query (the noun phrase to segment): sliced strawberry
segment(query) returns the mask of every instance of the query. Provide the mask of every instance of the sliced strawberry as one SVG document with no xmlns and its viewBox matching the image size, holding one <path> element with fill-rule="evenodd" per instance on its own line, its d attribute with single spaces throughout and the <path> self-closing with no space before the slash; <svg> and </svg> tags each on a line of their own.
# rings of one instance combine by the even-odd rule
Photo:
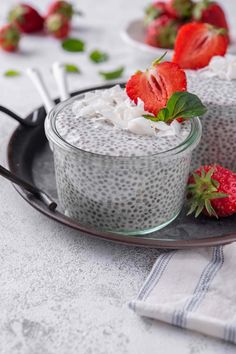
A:
<svg viewBox="0 0 236 354">
<path fill-rule="evenodd" d="M 177 64 L 169 62 L 160 63 L 157 61 L 148 69 L 144 72 L 139 71 L 131 77 L 127 83 L 126 88 L 127 95 L 136 103 L 140 99 L 144 102 L 144 106 L 145 110 L 155 115 L 157 115 L 160 110 L 166 106 L 168 100 L 174 92 L 179 91 L 186 91 L 187 87 L 187 84 L 185 72 L 179 68 Z"/>
<path fill-rule="evenodd" d="M 223 29 L 218 29 L 208 24 L 202 23 L 198 23 L 194 22 L 182 26 L 178 33 L 176 40 L 174 51 L 173 62 L 177 63 L 181 68 L 186 69 L 199 69 L 204 67 L 208 65 L 213 56 L 225 56 L 229 42 L 229 40 L 226 31 Z"/>
</svg>

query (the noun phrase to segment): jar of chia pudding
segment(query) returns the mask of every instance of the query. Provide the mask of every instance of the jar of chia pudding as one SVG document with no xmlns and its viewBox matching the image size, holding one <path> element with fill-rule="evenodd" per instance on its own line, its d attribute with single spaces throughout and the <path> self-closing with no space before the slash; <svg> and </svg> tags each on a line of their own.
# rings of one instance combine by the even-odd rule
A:
<svg viewBox="0 0 236 354">
<path fill-rule="evenodd" d="M 46 134 L 53 151 L 57 188 L 60 203 L 66 215 L 89 227 L 117 233 L 141 235 L 155 231 L 165 226 L 177 217 L 184 203 L 186 186 L 190 167 L 192 152 L 198 144 L 201 136 L 201 125 L 198 118 L 191 119 L 181 124 L 175 121 L 169 127 L 165 124 L 154 125 L 144 122 L 145 118 L 141 117 L 144 112 L 143 106 L 140 101 L 137 106 L 129 100 L 119 85 L 106 89 L 101 88 L 72 98 L 56 106 L 46 118 L 45 127 Z"/>
<path fill-rule="evenodd" d="M 214 57 L 208 67 L 197 71 L 186 71 L 188 79 L 188 89 L 200 97 L 202 101 L 209 109 L 201 121 L 203 130 L 201 142 L 193 154 L 192 165 L 193 170 L 201 165 L 205 165 L 217 163 L 236 172 L 236 56 L 227 55 L 226 57 Z"/>
</svg>

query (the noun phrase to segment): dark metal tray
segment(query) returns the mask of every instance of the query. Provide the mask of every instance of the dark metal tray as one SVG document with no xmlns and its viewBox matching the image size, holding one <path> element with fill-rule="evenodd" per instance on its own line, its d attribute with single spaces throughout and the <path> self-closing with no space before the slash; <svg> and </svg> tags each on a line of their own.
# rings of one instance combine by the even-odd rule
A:
<svg viewBox="0 0 236 354">
<path fill-rule="evenodd" d="M 10 171 L 20 178 L 33 185 L 38 187 L 48 194 L 59 205 L 55 210 L 51 210 L 45 202 L 40 198 L 21 187 L 14 185 L 18 193 L 32 206 L 49 217 L 68 226 L 88 234 L 88 236 L 99 237 L 107 240 L 140 246 L 170 249 L 179 249 L 197 247 L 213 246 L 230 243 L 236 241 L 236 216 L 234 216 L 220 220 L 210 219 L 203 216 L 197 219 L 191 216 L 186 216 L 186 212 L 185 208 L 175 221 L 163 229 L 148 235 L 140 236 L 126 236 L 118 234 L 107 233 L 96 230 L 89 229 L 81 225 L 77 222 L 65 216 L 60 210 L 60 206 L 57 199 L 56 185 L 55 181 L 53 161 L 53 156 L 44 133 L 44 122 L 46 114 L 44 108 L 42 107 L 34 111 L 26 118 L 25 122 L 30 122 L 35 121 L 39 124 L 35 126 L 20 125 L 13 134 L 9 142 L 8 149 L 8 162 Z M 73 93 L 73 95 L 85 92 L 90 90 L 83 90 Z"/>
</svg>

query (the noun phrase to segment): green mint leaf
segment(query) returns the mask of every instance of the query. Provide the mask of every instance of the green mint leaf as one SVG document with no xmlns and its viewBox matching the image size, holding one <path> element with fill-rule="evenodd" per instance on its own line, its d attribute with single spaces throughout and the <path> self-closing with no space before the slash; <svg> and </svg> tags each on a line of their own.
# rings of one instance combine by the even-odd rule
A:
<svg viewBox="0 0 236 354">
<path fill-rule="evenodd" d="M 169 118 L 169 112 L 167 108 L 164 108 L 160 110 L 157 116 L 157 120 L 160 121 L 167 122 Z"/>
<path fill-rule="evenodd" d="M 107 61 L 109 58 L 108 54 L 104 52 L 97 50 L 95 50 L 91 52 L 89 56 L 90 60 L 94 62 L 95 63 L 101 63 Z"/>
<path fill-rule="evenodd" d="M 77 68 L 79 67 L 73 64 L 66 64 L 64 65 L 65 67 L 66 72 L 73 73 L 79 73 L 81 72 L 79 68 Z"/>
<path fill-rule="evenodd" d="M 21 74 L 19 71 L 15 70 L 7 70 L 4 74 L 5 77 L 14 77 L 22 75 Z"/>
<path fill-rule="evenodd" d="M 202 116 L 207 112 L 207 108 L 203 104 L 199 98 L 195 95 L 188 92 L 175 92 L 170 98 L 167 103 L 166 108 L 161 109 L 156 117 L 149 115 L 144 115 L 144 117 L 153 121 L 162 121 L 166 123 L 171 123 L 175 119 L 180 118 L 187 119 L 192 118 L 196 116 Z"/>
<path fill-rule="evenodd" d="M 195 95 L 185 91 L 183 92 L 175 92 L 170 98 L 167 103 L 167 108 L 169 113 L 168 122 L 178 118 L 185 118 L 185 119 L 204 115 L 207 111 L 207 109 L 203 104 L 199 98 Z"/>
<path fill-rule="evenodd" d="M 81 39 L 71 38 L 67 38 L 61 44 L 63 49 L 70 52 L 83 52 L 85 49 L 85 45 L 84 41 L 80 40 Z"/>
<path fill-rule="evenodd" d="M 124 69 L 124 67 L 121 67 L 113 71 L 108 72 L 100 71 L 99 74 L 106 80 L 113 80 L 119 78 L 123 75 Z"/>
</svg>

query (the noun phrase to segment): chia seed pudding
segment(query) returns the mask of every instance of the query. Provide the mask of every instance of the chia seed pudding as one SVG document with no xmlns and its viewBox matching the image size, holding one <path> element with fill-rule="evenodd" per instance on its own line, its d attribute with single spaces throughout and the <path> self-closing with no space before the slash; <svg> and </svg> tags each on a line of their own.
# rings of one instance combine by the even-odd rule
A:
<svg viewBox="0 0 236 354">
<path fill-rule="evenodd" d="M 192 164 L 191 168 L 194 169 L 202 165 L 217 163 L 236 172 L 236 57 L 229 56 L 225 58 L 215 57 L 209 68 L 197 72 L 189 71 L 187 72 L 189 90 L 199 96 L 208 109 L 208 111 L 201 121 L 203 130 L 201 142 L 198 147 L 193 153 Z M 230 62 L 234 65 L 234 75 L 230 74 L 231 67 Z M 219 67 L 214 67 L 216 64 L 219 60 Z M 229 68 L 226 68 L 227 60 Z"/>
<path fill-rule="evenodd" d="M 46 120 L 45 127 L 46 133 L 53 150 L 58 194 L 61 205 L 68 216 L 87 226 L 113 232 L 120 232 L 128 235 L 135 234 L 145 234 L 161 228 L 171 222 L 179 213 L 184 202 L 186 185 L 189 173 L 192 151 L 199 142 L 201 134 L 201 126 L 197 117 L 181 124 L 174 122 L 167 128 L 166 124 L 156 124 L 140 116 L 145 113 L 141 101 L 137 106 L 128 99 L 124 90 L 117 86 L 109 89 L 92 91 L 88 94 L 82 94 L 59 105 L 49 115 Z"/>
</svg>

